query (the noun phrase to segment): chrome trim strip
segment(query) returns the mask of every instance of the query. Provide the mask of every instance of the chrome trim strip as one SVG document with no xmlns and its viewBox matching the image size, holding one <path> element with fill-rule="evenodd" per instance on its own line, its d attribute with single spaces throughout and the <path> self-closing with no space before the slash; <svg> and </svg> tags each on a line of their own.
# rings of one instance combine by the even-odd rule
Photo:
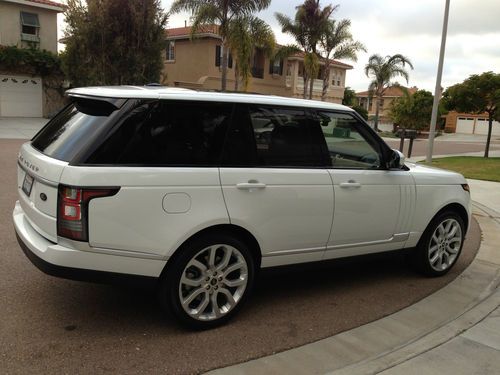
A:
<svg viewBox="0 0 500 375">
<path fill-rule="evenodd" d="M 21 164 L 19 160 L 18 159 L 17 165 L 18 163 L 18 166 L 31 176 L 37 181 L 49 186 L 58 188 L 59 183 L 54 182 L 46 179 L 42 177 L 36 175 L 32 173 L 31 172 L 31 171 Z"/>
<path fill-rule="evenodd" d="M 297 249 L 289 250 L 284 250 L 276 251 L 261 255 L 263 256 L 261 257 L 276 256 L 286 255 L 303 254 L 317 252 L 321 251 L 325 251 L 325 247 L 318 247 L 316 248 Z"/>
<path fill-rule="evenodd" d="M 386 240 L 382 240 L 372 241 L 357 243 L 337 245 L 327 247 L 326 251 L 331 250 L 342 249 L 346 248 L 355 247 L 369 246 L 382 244 L 398 242 L 402 242 L 406 241 L 409 237 L 409 232 L 405 233 L 401 233 L 395 234 L 390 238 Z"/>
</svg>

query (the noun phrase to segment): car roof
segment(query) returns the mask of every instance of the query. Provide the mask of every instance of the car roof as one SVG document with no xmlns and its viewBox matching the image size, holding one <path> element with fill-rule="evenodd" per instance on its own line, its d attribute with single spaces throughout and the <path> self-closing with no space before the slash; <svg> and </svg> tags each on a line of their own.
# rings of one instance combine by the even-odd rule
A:
<svg viewBox="0 0 500 375">
<path fill-rule="evenodd" d="M 240 93 L 236 93 L 212 91 L 201 91 L 175 87 L 155 86 L 105 86 L 76 88 L 65 91 L 68 96 L 82 96 L 112 98 L 149 99 L 165 99 L 186 100 L 241 103 L 264 104 L 286 106 L 353 111 L 350 107 L 334 103 L 269 95 Z"/>
</svg>

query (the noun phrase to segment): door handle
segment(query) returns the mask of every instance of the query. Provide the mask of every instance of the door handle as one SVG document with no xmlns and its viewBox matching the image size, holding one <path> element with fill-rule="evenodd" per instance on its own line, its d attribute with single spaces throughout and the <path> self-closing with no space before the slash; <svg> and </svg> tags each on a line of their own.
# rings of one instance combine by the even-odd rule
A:
<svg viewBox="0 0 500 375">
<path fill-rule="evenodd" d="M 254 189 L 262 189 L 266 187 L 266 184 L 262 183 L 259 182 L 254 180 L 250 180 L 250 181 L 243 183 L 239 183 L 236 185 L 237 189 L 244 190 L 248 190 L 250 191 Z"/>
<path fill-rule="evenodd" d="M 338 185 L 342 188 L 358 188 L 362 185 L 354 180 L 349 180 L 349 181 L 341 183 Z"/>
</svg>

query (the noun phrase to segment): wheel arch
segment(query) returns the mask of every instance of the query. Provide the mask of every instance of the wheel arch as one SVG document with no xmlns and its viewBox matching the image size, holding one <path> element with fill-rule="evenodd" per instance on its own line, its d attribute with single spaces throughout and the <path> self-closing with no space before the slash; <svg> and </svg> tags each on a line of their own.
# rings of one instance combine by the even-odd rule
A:
<svg viewBox="0 0 500 375">
<path fill-rule="evenodd" d="M 222 233 L 234 236 L 247 244 L 250 250 L 255 263 L 255 269 L 260 269 L 262 255 L 260 246 L 254 235 L 246 229 L 240 226 L 232 224 L 217 224 L 198 231 L 185 240 L 173 253 L 168 260 L 162 272 L 160 277 L 162 277 L 168 269 L 170 265 L 174 263 L 175 259 L 180 255 L 183 249 L 196 239 L 203 236 L 216 233 L 218 234 Z"/>
<path fill-rule="evenodd" d="M 432 218 L 431 221 L 439 215 L 446 211 L 453 211 L 457 213 L 461 218 L 462 219 L 465 226 L 465 233 L 467 232 L 469 225 L 469 217 L 468 213 L 466 209 L 462 204 L 454 202 L 455 203 L 450 203 L 441 208 Z"/>
</svg>

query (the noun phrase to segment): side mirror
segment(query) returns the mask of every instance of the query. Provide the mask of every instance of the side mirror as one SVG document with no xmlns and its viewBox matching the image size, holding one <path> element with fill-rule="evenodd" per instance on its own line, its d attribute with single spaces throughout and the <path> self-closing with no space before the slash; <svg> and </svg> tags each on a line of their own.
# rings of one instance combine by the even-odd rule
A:
<svg viewBox="0 0 500 375">
<path fill-rule="evenodd" d="M 403 153 L 398 150 L 394 149 L 393 148 L 390 158 L 388 167 L 391 169 L 400 169 L 404 166 L 405 162 L 405 157 Z"/>
</svg>

